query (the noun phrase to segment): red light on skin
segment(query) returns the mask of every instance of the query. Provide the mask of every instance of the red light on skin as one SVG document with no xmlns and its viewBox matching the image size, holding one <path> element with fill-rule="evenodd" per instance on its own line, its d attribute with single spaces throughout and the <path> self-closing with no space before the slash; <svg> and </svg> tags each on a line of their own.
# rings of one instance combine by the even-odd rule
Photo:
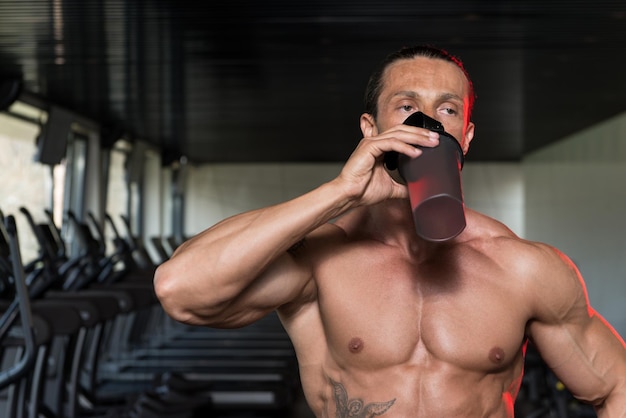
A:
<svg viewBox="0 0 626 418">
<path fill-rule="evenodd" d="M 514 405 L 515 401 L 513 396 L 512 394 L 507 392 L 502 395 L 503 405 L 504 403 L 507 412 L 507 416 L 513 417 L 514 415 Z"/>
<path fill-rule="evenodd" d="M 611 324 L 590 305 L 587 289 L 583 278 L 578 268 L 574 262 L 567 256 L 558 250 L 557 252 L 558 255 L 565 264 L 575 273 L 584 293 L 586 301 L 587 307 L 587 311 L 590 318 L 594 317 L 603 323 L 606 328 L 611 332 L 622 346 L 626 349 L 626 343 L 619 333 L 613 328 Z"/>
<path fill-rule="evenodd" d="M 502 400 L 507 412 L 507 416 L 514 417 L 514 405 L 520 390 L 522 384 L 524 373 L 524 368 L 522 363 L 522 368 L 518 376 L 514 378 L 506 392 L 502 393 Z M 528 339 L 523 343 L 522 350 L 522 357 L 525 358 L 528 345 Z"/>
<path fill-rule="evenodd" d="M 615 337 L 621 344 L 626 350 L 626 343 L 619 333 L 612 326 L 608 321 L 593 309 L 594 308 L 589 307 L 591 317 L 592 316 L 594 316 L 603 323 L 606 327 Z"/>
</svg>

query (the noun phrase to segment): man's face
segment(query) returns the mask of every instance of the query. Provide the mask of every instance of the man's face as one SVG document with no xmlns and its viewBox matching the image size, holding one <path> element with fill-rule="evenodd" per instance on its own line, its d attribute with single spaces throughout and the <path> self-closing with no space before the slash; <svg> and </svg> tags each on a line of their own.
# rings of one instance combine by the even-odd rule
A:
<svg viewBox="0 0 626 418">
<path fill-rule="evenodd" d="M 394 126 L 402 123 L 410 114 L 420 111 L 442 123 L 446 131 L 457 139 L 466 154 L 474 132 L 474 125 L 469 120 L 469 89 L 468 82 L 463 72 L 455 64 L 439 59 L 418 57 L 411 59 L 403 59 L 392 64 L 385 70 L 383 87 L 378 100 L 378 114 L 375 122 L 378 132 L 382 132 Z"/>
</svg>

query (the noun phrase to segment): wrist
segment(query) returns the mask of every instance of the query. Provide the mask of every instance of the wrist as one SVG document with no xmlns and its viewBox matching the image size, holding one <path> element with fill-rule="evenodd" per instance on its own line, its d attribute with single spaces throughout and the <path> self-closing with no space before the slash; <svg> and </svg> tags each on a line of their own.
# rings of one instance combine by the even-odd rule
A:
<svg viewBox="0 0 626 418">
<path fill-rule="evenodd" d="M 330 197 L 329 200 L 334 202 L 335 207 L 339 209 L 342 213 L 348 210 L 358 206 L 362 194 L 361 190 L 351 185 L 340 177 L 338 177 L 321 186 L 325 188 Z"/>
</svg>

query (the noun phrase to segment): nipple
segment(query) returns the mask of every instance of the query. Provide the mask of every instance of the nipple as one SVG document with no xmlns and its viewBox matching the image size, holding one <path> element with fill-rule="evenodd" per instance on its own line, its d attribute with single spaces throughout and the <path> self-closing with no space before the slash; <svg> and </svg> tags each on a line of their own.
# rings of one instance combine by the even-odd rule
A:
<svg viewBox="0 0 626 418">
<path fill-rule="evenodd" d="M 355 353 L 355 354 L 360 352 L 363 348 L 364 344 L 362 340 L 360 338 L 356 337 L 350 340 L 348 346 L 350 352 Z"/>
<path fill-rule="evenodd" d="M 498 364 L 502 363 L 504 361 L 505 355 L 504 351 L 502 348 L 498 347 L 493 347 L 495 348 L 492 348 L 489 354 L 489 358 L 493 363 Z"/>
</svg>

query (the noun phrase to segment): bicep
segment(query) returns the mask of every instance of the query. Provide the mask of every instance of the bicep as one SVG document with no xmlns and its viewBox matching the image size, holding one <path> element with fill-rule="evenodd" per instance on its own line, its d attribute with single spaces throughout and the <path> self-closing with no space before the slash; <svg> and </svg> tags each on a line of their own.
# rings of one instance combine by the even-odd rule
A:
<svg viewBox="0 0 626 418">
<path fill-rule="evenodd" d="M 543 359 L 574 396 L 584 401 L 595 404 L 601 403 L 617 384 L 619 377 L 624 375 L 625 359 L 624 343 L 617 334 L 595 310 L 590 307 L 584 283 L 578 271 L 564 255 L 556 252 L 556 257 L 543 265 L 548 273 L 541 277 L 540 291 L 535 294 L 535 314 L 528 328 L 529 337 L 537 347 Z"/>
<path fill-rule="evenodd" d="M 583 401 L 595 404 L 600 404 L 618 383 L 618 379 L 626 373 L 625 366 L 625 352 L 623 343 L 612 328 L 594 310 L 589 310 L 588 314 L 584 317 L 570 319 L 562 323 L 548 324 L 535 321 L 530 325 L 530 337 L 537 347 L 542 357 L 546 363 L 574 396 Z"/>
</svg>

